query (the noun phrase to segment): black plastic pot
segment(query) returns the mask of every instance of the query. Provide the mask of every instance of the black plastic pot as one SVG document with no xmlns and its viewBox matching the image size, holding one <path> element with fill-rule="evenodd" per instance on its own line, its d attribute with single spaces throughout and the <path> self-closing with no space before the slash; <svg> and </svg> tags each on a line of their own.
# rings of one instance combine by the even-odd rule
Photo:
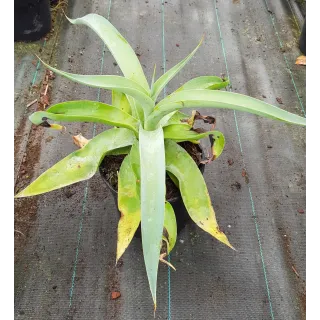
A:
<svg viewBox="0 0 320 320">
<path fill-rule="evenodd" d="M 181 230 L 183 230 L 186 225 L 191 219 L 185 207 L 181 196 L 179 191 L 179 196 L 171 199 L 167 200 L 172 206 L 174 210 L 176 218 L 177 224 L 177 230 L 178 234 Z M 110 189 L 114 199 L 116 207 L 118 208 L 118 193 L 109 183 L 105 177 L 103 173 L 103 169 L 99 166 L 99 171 L 101 176 L 103 180 L 106 184 L 109 189 Z M 140 238 L 141 238 L 141 229 L 140 225 L 135 234 L 135 237 Z M 201 163 L 198 167 L 202 174 L 204 173 L 205 165 Z M 203 151 L 202 153 L 202 157 L 204 160 L 204 156 Z M 120 216 L 120 211 L 118 210 L 119 218 Z M 199 146 L 201 150 L 203 149 Z"/>
<path fill-rule="evenodd" d="M 304 21 L 300 37 L 299 44 L 299 48 L 302 53 L 306 56 L 312 56 L 312 41 L 311 24 L 308 24 L 305 22 Z"/>
<path fill-rule="evenodd" d="M 46 35 L 50 31 L 51 27 L 51 17 L 50 4 L 49 0 L 14 0 L 14 41 L 36 41 L 40 39 Z"/>
</svg>

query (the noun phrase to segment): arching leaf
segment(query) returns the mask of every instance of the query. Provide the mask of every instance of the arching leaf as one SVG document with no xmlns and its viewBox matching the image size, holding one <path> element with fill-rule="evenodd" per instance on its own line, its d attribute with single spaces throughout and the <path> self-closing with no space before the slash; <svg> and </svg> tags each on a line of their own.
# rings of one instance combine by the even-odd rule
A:
<svg viewBox="0 0 320 320">
<path fill-rule="evenodd" d="M 100 163 L 107 152 L 111 150 L 131 145 L 135 139 L 133 132 L 127 129 L 122 128 L 112 129 L 103 132 L 92 139 L 82 148 L 73 152 L 39 176 L 39 177 L 23 190 L 16 195 L 15 198 L 32 196 L 48 192 L 54 190 L 91 178 L 97 170 Z"/>
<path fill-rule="evenodd" d="M 72 122 L 81 122 L 85 121 L 87 122 L 104 123 L 104 124 L 127 128 L 137 133 L 139 124 L 138 120 L 132 117 L 132 116 L 117 108 L 97 101 L 79 100 L 77 101 L 71 101 L 60 103 L 53 105 L 45 111 L 39 111 L 34 113 L 29 117 L 30 121 L 37 125 L 41 124 L 45 121 L 50 120 Z"/>
<path fill-rule="evenodd" d="M 79 25 L 83 24 L 89 27 L 100 37 L 114 57 L 123 73 L 125 77 L 138 83 L 146 90 L 149 91 L 149 86 L 138 58 L 130 45 L 127 41 L 113 25 L 105 18 L 97 14 L 91 13 L 80 18 L 74 19 L 67 18 L 72 24 Z"/>
<path fill-rule="evenodd" d="M 179 181 L 179 187 L 184 204 L 192 220 L 202 229 L 210 234 L 217 239 L 231 248 L 233 248 L 226 236 L 219 228 L 211 202 L 205 181 L 201 173 L 196 164 L 189 154 L 181 147 L 171 140 L 165 140 L 166 164 L 166 170 L 172 173 Z"/>
</svg>

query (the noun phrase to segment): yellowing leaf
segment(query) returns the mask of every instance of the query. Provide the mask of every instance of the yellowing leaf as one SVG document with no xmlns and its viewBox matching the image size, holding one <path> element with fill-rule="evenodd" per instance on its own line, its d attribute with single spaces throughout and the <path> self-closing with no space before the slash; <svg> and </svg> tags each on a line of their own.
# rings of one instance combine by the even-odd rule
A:
<svg viewBox="0 0 320 320">
<path fill-rule="evenodd" d="M 140 223 L 141 217 L 140 199 L 138 190 L 139 186 L 135 175 L 131 166 L 130 159 L 128 155 L 122 163 L 120 169 L 118 179 L 118 206 L 121 216 L 118 225 L 117 253 L 117 262 L 130 243 Z"/>
</svg>

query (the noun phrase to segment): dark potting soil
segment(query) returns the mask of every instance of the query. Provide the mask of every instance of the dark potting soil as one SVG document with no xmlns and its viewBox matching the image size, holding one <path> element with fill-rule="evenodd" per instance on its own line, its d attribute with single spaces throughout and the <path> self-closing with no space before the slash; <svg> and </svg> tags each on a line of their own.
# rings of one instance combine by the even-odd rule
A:
<svg viewBox="0 0 320 320">
<path fill-rule="evenodd" d="M 126 155 L 117 155 L 115 156 L 111 155 L 105 157 L 101 163 L 100 168 L 100 172 L 102 173 L 114 190 L 118 191 L 118 177 L 117 173 L 119 172 L 121 164 L 124 159 Z M 199 146 L 190 142 L 182 142 L 178 144 L 185 149 L 196 163 L 198 165 L 200 164 L 202 151 Z M 166 199 L 169 200 L 180 197 L 180 192 L 168 175 L 166 175 Z"/>
</svg>

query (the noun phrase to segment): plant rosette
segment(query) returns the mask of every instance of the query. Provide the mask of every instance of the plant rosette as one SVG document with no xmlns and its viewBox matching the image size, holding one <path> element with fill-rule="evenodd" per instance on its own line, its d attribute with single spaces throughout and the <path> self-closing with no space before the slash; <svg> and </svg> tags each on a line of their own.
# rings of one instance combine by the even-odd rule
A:
<svg viewBox="0 0 320 320">
<path fill-rule="evenodd" d="M 190 153 L 181 145 L 185 142 L 197 145 L 202 138 L 209 137 L 211 144 L 211 150 L 206 163 L 216 160 L 222 153 L 225 142 L 223 134 L 214 128 L 215 118 L 208 116 L 203 116 L 197 111 L 193 111 L 190 117 L 179 110 L 185 108 L 223 108 L 246 112 L 292 124 L 306 126 L 306 119 L 249 96 L 218 90 L 227 87 L 229 80 L 214 76 L 202 76 L 194 78 L 160 101 L 156 103 L 158 96 L 172 78 L 182 69 L 198 50 L 202 42 L 184 59 L 161 76 L 156 80 L 156 67 L 149 86 L 139 61 L 134 51 L 127 41 L 108 20 L 98 14 L 89 14 L 79 19 L 68 19 L 72 24 L 88 26 L 101 38 L 114 57 L 124 76 L 106 75 L 79 75 L 62 71 L 41 62 L 48 68 L 54 72 L 80 84 L 112 91 L 112 105 L 96 101 L 83 100 L 62 102 L 51 106 L 46 110 L 33 113 L 30 117 L 32 123 L 54 129 L 62 129 L 61 125 L 49 122 L 54 121 L 102 123 L 113 127 L 88 140 L 81 136 L 75 136 L 74 141 L 80 148 L 70 154 L 43 173 L 27 187 L 14 197 L 18 198 L 38 195 L 91 178 L 98 170 L 105 157 L 119 155 L 123 157 L 117 177 L 117 201 L 120 214 L 118 229 L 116 261 L 122 256 L 140 225 L 144 260 L 149 285 L 155 308 L 158 269 L 159 261 L 169 264 L 164 258 L 174 247 L 177 235 L 177 224 L 174 210 L 170 202 L 166 200 L 166 175 L 170 178 L 179 191 L 188 215 L 202 229 L 227 246 L 233 248 L 226 236 L 219 228 L 206 184 L 200 169 Z M 212 125 L 209 131 L 194 129 L 194 124 L 198 119 Z"/>
</svg>

